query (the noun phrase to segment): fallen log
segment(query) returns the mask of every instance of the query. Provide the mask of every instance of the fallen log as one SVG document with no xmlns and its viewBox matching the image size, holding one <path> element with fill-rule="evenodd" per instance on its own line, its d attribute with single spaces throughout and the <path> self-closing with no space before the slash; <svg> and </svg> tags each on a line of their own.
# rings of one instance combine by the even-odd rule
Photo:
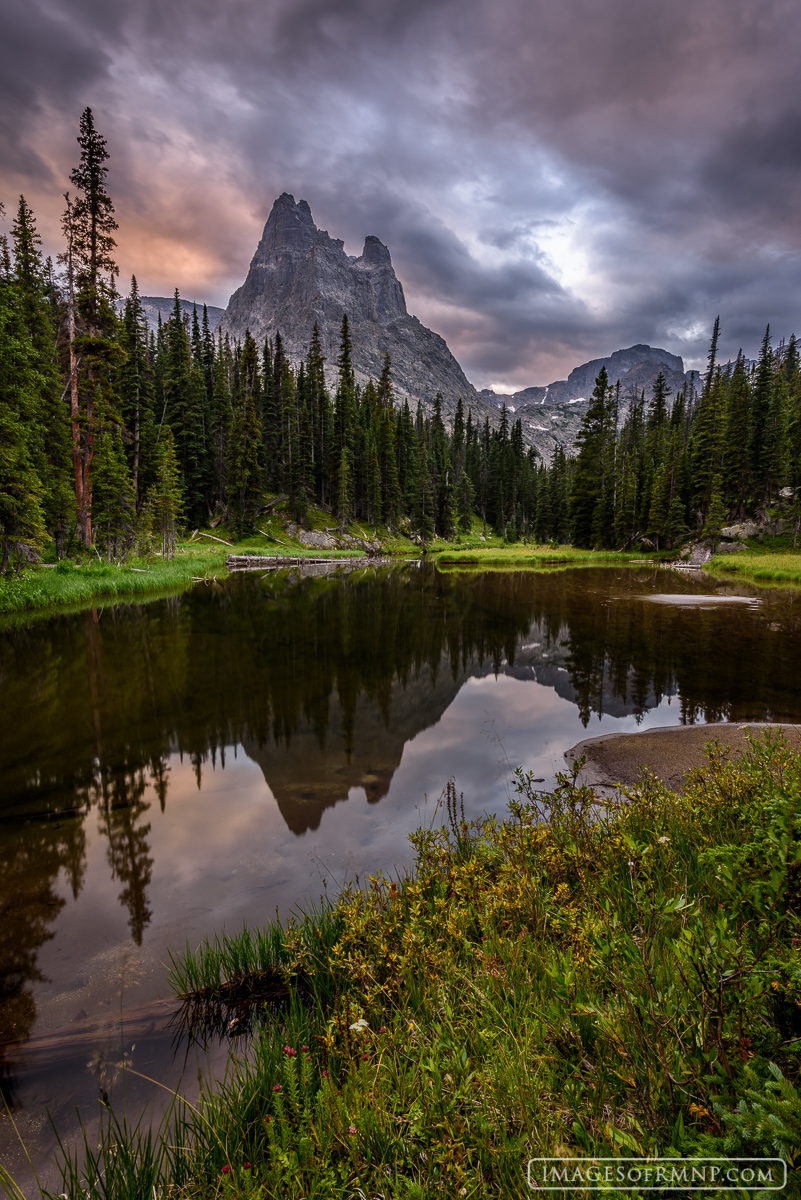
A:
<svg viewBox="0 0 801 1200">
<path fill-rule="evenodd" d="M 233 544 L 217 537 L 203 532 L 195 531 L 192 537 L 198 536 L 210 539 L 227 546 L 231 547 Z"/>
</svg>

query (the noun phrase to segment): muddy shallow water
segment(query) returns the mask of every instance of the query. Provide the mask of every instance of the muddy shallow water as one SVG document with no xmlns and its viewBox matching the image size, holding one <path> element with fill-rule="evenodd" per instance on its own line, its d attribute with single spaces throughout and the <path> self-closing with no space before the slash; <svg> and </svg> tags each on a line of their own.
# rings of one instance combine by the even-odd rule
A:
<svg viewBox="0 0 801 1200">
<path fill-rule="evenodd" d="M 589 735 L 701 721 L 798 721 L 801 717 L 801 591 L 758 589 L 646 566 L 502 572 L 448 571 L 409 565 L 305 577 L 291 571 L 200 586 L 180 597 L 40 620 L 0 633 L 0 1085 L 31 1148 L 45 1156 L 53 1147 L 46 1111 L 68 1129 L 77 1103 L 91 1121 L 102 1089 L 131 1112 L 164 1094 L 133 1071 L 193 1091 L 198 1070 L 221 1069 L 228 1048 L 174 1052 L 166 967 L 171 953 L 210 934 L 283 915 L 344 880 L 409 862 L 408 835 L 421 821 L 433 820 L 437 796 L 453 775 L 469 815 L 504 809 L 518 763 L 551 785 L 569 746 Z M 0 1158 L 17 1172 L 23 1169 L 7 1116 L 0 1119 Z"/>
</svg>

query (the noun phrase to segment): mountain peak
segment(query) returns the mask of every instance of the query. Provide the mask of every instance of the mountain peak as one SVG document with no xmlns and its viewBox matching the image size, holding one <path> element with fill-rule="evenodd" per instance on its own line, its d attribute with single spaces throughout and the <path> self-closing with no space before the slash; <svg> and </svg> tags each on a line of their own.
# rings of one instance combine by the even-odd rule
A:
<svg viewBox="0 0 801 1200">
<path fill-rule="evenodd" d="M 318 325 L 331 377 L 338 354 L 342 315 L 347 313 L 351 330 L 355 375 L 361 384 L 380 375 L 385 354 L 390 353 L 396 394 L 431 404 L 440 391 L 445 415 L 454 413 L 459 398 L 483 415 L 494 411 L 477 396 L 443 339 L 408 314 L 402 285 L 395 274 L 389 249 L 376 235 L 367 235 L 360 258 L 347 256 L 343 241 L 316 227 L 309 204 L 283 192 L 274 202 L 244 284 L 232 295 L 221 323 L 223 330 L 241 338 L 247 328 L 259 342 L 280 332 L 288 358 L 296 363 L 305 357 L 315 321 Z"/>
<path fill-rule="evenodd" d="M 359 263 L 369 267 L 386 267 L 392 269 L 390 252 L 376 235 L 368 235 L 365 239 L 363 251 Z"/>
</svg>

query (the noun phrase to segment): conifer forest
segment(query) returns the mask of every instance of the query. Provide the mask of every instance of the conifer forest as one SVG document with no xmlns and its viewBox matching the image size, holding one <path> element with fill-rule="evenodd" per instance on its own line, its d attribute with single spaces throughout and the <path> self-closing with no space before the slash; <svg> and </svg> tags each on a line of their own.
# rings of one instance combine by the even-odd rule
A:
<svg viewBox="0 0 801 1200">
<path fill-rule="evenodd" d="M 425 542 L 467 534 L 477 522 L 508 540 L 617 549 L 670 549 L 693 537 L 714 537 L 727 523 L 763 513 L 778 501 L 793 511 L 798 527 L 801 477 L 801 357 L 795 335 L 775 345 L 767 328 L 757 363 L 718 361 L 719 323 L 714 324 L 707 367 L 698 387 L 670 394 L 661 374 L 648 393 L 621 394 L 600 371 L 573 453 L 559 446 L 548 463 L 525 443 L 522 424 L 503 408 L 494 427 L 459 404 L 451 429 L 445 426 L 438 397 L 427 406 L 396 402 L 389 355 L 379 379 L 356 384 L 347 312 L 343 314 L 335 377 L 326 367 L 317 326 L 310 329 L 306 360 L 293 365 L 284 353 L 280 332 L 260 346 L 248 333 L 241 342 L 211 332 L 205 308 L 186 317 L 177 294 L 171 317 L 149 332 L 134 277 L 123 300 L 115 258 L 115 207 L 107 190 L 108 150 L 88 108 L 80 120 L 80 155 L 62 213 L 63 249 L 56 262 L 44 259 L 34 213 L 21 195 L 0 252 L 0 573 L 19 569 L 50 545 L 59 558 L 86 547 L 111 562 L 155 549 L 170 558 L 180 529 L 200 528 L 219 515 L 238 537 L 257 526 L 268 494 L 281 494 L 301 525 L 312 505 L 329 510 L 344 527 L 353 519 Z"/>
</svg>

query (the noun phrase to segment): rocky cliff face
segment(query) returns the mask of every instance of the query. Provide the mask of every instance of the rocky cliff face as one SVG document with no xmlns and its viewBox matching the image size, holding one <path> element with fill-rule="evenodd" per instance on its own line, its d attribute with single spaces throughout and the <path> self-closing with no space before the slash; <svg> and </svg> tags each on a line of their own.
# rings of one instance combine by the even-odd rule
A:
<svg viewBox="0 0 801 1200">
<path fill-rule="evenodd" d="M 496 410 L 480 398 L 442 338 L 408 314 L 402 285 L 395 275 L 388 248 L 375 236 L 367 236 L 360 258 L 345 254 L 343 242 L 316 227 L 308 203 L 285 193 L 276 199 L 243 285 L 233 294 L 221 322 L 221 329 L 241 339 L 248 328 L 258 343 L 280 331 L 288 355 L 295 363 L 305 356 L 315 320 L 319 326 L 330 377 L 334 377 L 342 316 L 346 311 L 351 327 L 354 364 L 358 382 L 364 384 L 369 377 L 379 378 L 386 351 L 391 355 L 396 395 L 431 403 L 438 392 L 442 392 L 445 415 L 452 415 L 459 397 L 478 414 L 495 415 Z"/>
</svg>

